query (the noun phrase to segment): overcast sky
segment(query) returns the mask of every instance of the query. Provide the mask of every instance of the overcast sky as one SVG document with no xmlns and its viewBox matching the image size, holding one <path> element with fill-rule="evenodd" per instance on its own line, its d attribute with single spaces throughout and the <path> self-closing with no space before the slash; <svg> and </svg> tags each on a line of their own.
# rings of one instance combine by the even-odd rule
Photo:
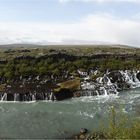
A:
<svg viewBox="0 0 140 140">
<path fill-rule="evenodd" d="M 98 43 L 100 42 L 105 43 L 122 44 L 126 44 L 134 46 L 140 46 L 140 0 L 0 0 L 0 44 L 19 43 L 40 43 L 45 44 L 53 42 L 58 43 Z"/>
</svg>

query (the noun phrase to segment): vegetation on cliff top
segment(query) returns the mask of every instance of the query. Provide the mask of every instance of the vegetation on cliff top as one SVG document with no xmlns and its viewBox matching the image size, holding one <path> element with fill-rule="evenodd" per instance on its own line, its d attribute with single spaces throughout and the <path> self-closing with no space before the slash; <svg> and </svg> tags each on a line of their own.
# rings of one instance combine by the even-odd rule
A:
<svg viewBox="0 0 140 140">
<path fill-rule="evenodd" d="M 68 47 L 62 46 L 51 48 L 53 47 L 47 46 L 49 47 L 35 48 L 21 48 L 5 49 L 1 49 L 0 54 L 0 76 L 5 78 L 8 79 L 12 79 L 15 77 L 22 75 L 22 76 L 39 75 L 51 75 L 59 77 L 68 70 L 69 74 L 76 73 L 74 72 L 78 69 L 83 69 L 87 70 L 91 68 L 97 69 L 95 68 L 97 68 L 103 71 L 107 69 L 113 70 L 120 69 L 140 69 L 140 62 L 139 64 L 140 56 L 140 49 L 134 48 L 119 47 L 121 48 L 114 47 L 100 46 L 95 47 L 89 46 Z"/>
</svg>

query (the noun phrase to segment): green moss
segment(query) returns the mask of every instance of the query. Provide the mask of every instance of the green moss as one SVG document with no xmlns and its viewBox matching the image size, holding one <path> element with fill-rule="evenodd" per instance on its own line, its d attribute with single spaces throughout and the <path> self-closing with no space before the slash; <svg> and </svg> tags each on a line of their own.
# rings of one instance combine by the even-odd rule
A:
<svg viewBox="0 0 140 140">
<path fill-rule="evenodd" d="M 66 82 L 59 83 L 59 85 L 60 87 L 54 90 L 57 92 L 58 92 L 62 89 L 76 90 L 79 90 L 80 88 L 80 80 L 78 77 L 77 79 L 65 81 Z"/>
<path fill-rule="evenodd" d="M 0 86 L 0 90 L 1 92 L 5 90 L 6 84 L 1 84 Z"/>
<path fill-rule="evenodd" d="M 91 79 L 95 81 L 98 77 L 103 77 L 104 73 L 100 73 L 102 72 L 98 73 L 95 75 L 91 75 Z"/>
</svg>

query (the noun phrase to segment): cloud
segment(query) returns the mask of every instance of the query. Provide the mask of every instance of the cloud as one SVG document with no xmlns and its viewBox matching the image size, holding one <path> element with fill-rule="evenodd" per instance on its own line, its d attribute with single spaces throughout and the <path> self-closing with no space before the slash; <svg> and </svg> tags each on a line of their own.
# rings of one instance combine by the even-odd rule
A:
<svg viewBox="0 0 140 140">
<path fill-rule="evenodd" d="M 81 21 L 74 23 L 0 23 L 0 44 L 17 43 L 39 43 L 46 44 L 49 42 L 63 43 L 67 43 L 69 41 L 72 43 L 82 43 L 87 42 L 85 43 L 100 42 L 108 42 L 116 44 L 126 44 L 136 46 L 140 46 L 140 38 L 139 40 L 140 32 L 139 33 L 140 25 L 140 20 L 136 20 L 122 19 L 116 18 L 111 15 L 107 14 L 98 14 L 96 15 L 89 15 L 81 20 Z"/>
<path fill-rule="evenodd" d="M 97 2 L 101 3 L 108 2 L 127 2 L 136 3 L 140 3 L 140 0 L 60 0 L 58 1 L 62 3 L 71 2 Z"/>
</svg>

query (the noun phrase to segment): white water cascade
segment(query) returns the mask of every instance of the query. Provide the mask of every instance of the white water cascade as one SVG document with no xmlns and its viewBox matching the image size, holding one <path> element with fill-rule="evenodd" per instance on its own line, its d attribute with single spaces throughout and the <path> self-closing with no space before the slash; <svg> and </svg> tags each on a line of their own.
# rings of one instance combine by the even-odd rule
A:
<svg viewBox="0 0 140 140">
<path fill-rule="evenodd" d="M 50 97 L 50 98 L 48 99 L 53 100 L 53 92 L 51 92 Z"/>
<path fill-rule="evenodd" d="M 54 96 L 53 92 L 44 94 L 36 93 L 30 93 L 26 94 L 28 93 L 22 94 L 17 93 L 13 94 L 7 94 L 9 93 L 0 94 L 0 101 L 15 101 L 13 102 L 20 101 L 31 101 L 46 100 L 56 100 L 55 96 Z"/>
<path fill-rule="evenodd" d="M 98 96 L 102 95 L 107 96 L 111 94 L 117 94 L 124 89 L 127 89 L 140 87 L 140 79 L 139 81 L 140 72 L 138 71 L 132 70 L 134 71 L 128 70 L 124 70 L 126 71 L 120 70 L 116 71 L 110 71 L 112 72 L 107 71 L 104 75 L 99 77 L 95 79 L 92 79 L 91 74 L 90 76 L 91 73 L 82 79 L 80 87 L 81 87 L 80 91 L 78 91 L 78 97 L 81 96 Z M 53 91 L 44 92 L 40 92 L 34 91 L 33 93 L 29 92 L 20 94 L 18 93 L 1 93 L 0 96 L 0 101 L 34 101 L 45 100 L 49 100 L 53 101 L 58 99 L 57 98 L 53 92 Z M 97 76 L 97 72 L 100 76 L 101 75 L 103 74 L 96 70 L 96 72 L 92 72 L 92 76 L 95 75 L 96 78 Z"/>
<path fill-rule="evenodd" d="M 14 97 L 14 101 L 19 101 L 19 94 L 16 94 L 15 92 Z"/>
<path fill-rule="evenodd" d="M 2 97 L 1 96 L 1 101 L 7 101 L 7 93 L 4 93 Z"/>
<path fill-rule="evenodd" d="M 103 77 L 98 77 L 95 82 L 89 81 L 91 82 L 85 81 L 81 82 L 81 89 L 84 90 L 88 90 L 96 93 L 93 94 L 98 96 L 100 95 L 104 95 L 106 96 L 110 94 L 116 94 L 120 93 L 117 91 L 121 89 L 119 87 L 118 89 L 118 84 L 121 84 L 117 82 L 119 81 L 115 81 L 114 83 L 111 82 L 112 78 L 112 77 L 109 76 L 110 72 L 108 71 L 107 70 L 106 75 L 105 73 Z M 129 85 L 130 88 L 135 88 L 140 87 L 140 82 L 138 78 L 137 79 L 137 75 L 139 71 L 134 71 L 134 70 L 132 71 L 128 70 L 122 71 L 122 70 L 118 72 L 122 75 L 121 76 L 117 78 L 122 79 L 122 81 L 125 81 L 122 84 L 122 90 L 124 85 Z"/>
<path fill-rule="evenodd" d="M 137 72 L 136 71 L 132 71 L 126 70 L 124 71 L 120 71 L 120 72 L 124 79 L 124 82 L 130 86 L 130 88 L 135 88 L 140 87 L 140 81 L 138 80 L 136 74 L 137 76 Z"/>
<path fill-rule="evenodd" d="M 33 93 L 32 97 L 32 101 L 36 101 L 35 95 Z"/>
</svg>

